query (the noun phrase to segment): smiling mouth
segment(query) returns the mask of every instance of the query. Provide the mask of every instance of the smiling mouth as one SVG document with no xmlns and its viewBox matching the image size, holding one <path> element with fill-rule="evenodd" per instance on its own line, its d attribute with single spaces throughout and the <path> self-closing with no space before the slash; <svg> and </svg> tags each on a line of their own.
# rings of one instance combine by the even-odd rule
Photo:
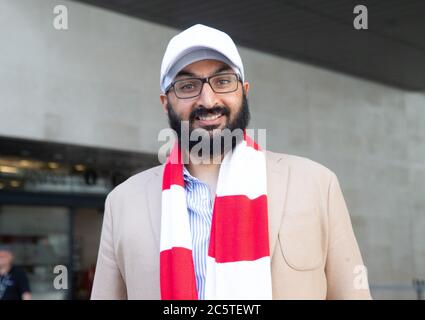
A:
<svg viewBox="0 0 425 320">
<path fill-rule="evenodd" d="M 213 130 L 221 126 L 226 125 L 226 120 L 228 116 L 229 118 L 230 112 L 224 107 L 216 107 L 211 109 L 201 108 L 195 110 L 191 116 L 191 119 L 194 127 L 199 127 L 208 130 Z"/>
<path fill-rule="evenodd" d="M 213 121 L 221 117 L 223 115 L 221 114 L 214 114 L 216 115 L 212 115 L 202 116 L 196 117 L 196 120 L 207 121 Z"/>
<path fill-rule="evenodd" d="M 198 127 L 208 130 L 208 131 L 213 130 L 221 126 L 223 121 L 224 115 L 220 113 L 217 114 L 209 115 L 198 116 L 194 118 Z"/>
</svg>

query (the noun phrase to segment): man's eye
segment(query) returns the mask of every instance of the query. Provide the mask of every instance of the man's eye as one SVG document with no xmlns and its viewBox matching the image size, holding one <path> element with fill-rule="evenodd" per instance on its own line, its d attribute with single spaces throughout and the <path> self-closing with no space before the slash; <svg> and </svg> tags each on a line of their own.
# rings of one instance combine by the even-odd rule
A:
<svg viewBox="0 0 425 320">
<path fill-rule="evenodd" d="M 223 77 L 221 78 L 217 78 L 215 82 L 215 84 L 220 86 L 227 85 L 231 83 L 231 79 L 228 77 Z"/>
<path fill-rule="evenodd" d="M 179 87 L 180 90 L 190 90 L 194 89 L 195 85 L 192 83 L 183 83 L 185 84 L 181 84 Z"/>
</svg>

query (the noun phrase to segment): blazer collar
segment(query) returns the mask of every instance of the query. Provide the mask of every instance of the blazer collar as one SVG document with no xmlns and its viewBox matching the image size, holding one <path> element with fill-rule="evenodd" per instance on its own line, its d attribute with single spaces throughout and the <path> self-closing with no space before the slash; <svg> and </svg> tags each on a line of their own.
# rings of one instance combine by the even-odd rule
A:
<svg viewBox="0 0 425 320">
<path fill-rule="evenodd" d="M 265 151 L 266 156 L 267 174 L 268 210 L 269 222 L 268 220 L 269 230 L 269 238 L 270 256 L 272 256 L 274 251 L 283 215 L 289 177 L 289 166 L 284 161 L 284 155 Z M 164 166 L 160 166 L 160 170 L 155 170 L 148 184 L 148 195 L 147 200 L 148 204 L 150 221 L 158 249 L 160 249 L 161 205 L 162 193 L 162 176 Z"/>
<path fill-rule="evenodd" d="M 284 154 L 279 154 L 266 151 L 267 175 L 267 190 L 268 210 L 269 240 L 270 256 L 273 256 L 278 236 L 279 231 L 282 221 L 288 186 L 289 176 L 289 167 L 285 161 Z"/>
</svg>

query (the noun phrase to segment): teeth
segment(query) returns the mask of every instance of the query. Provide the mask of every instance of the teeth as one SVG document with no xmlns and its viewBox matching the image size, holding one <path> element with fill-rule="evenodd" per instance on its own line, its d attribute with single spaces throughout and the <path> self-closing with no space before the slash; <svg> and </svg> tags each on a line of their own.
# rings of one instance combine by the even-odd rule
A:
<svg viewBox="0 0 425 320">
<path fill-rule="evenodd" d="M 220 114 L 216 114 L 216 115 L 203 116 L 199 117 L 200 120 L 205 121 L 211 121 L 216 119 L 220 117 L 221 116 Z"/>
</svg>

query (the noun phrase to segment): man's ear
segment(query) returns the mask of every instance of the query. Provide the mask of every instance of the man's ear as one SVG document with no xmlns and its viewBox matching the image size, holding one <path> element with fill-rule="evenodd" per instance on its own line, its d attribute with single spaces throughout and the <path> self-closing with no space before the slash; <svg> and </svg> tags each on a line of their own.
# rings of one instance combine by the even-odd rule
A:
<svg viewBox="0 0 425 320">
<path fill-rule="evenodd" d="M 163 107 L 164 112 L 167 113 L 168 113 L 167 105 L 168 103 L 168 98 L 166 94 L 160 94 L 160 101 Z"/>
<path fill-rule="evenodd" d="M 248 92 L 250 88 L 250 86 L 249 82 L 244 82 L 243 85 L 244 90 L 246 95 L 248 95 Z"/>
</svg>

